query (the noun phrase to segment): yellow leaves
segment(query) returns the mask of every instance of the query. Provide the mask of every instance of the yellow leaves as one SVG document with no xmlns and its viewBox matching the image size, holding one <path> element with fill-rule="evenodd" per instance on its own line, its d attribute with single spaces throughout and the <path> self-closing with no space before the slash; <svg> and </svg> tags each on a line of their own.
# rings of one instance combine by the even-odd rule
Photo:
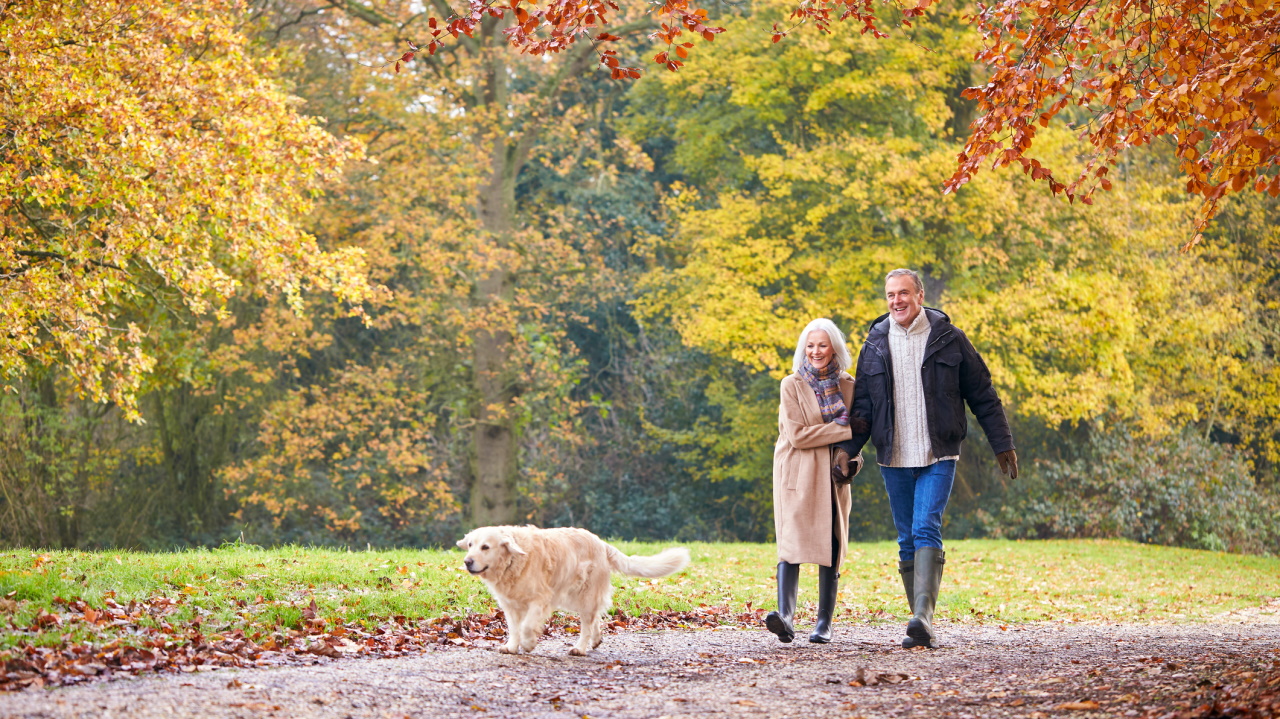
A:
<svg viewBox="0 0 1280 719">
<path fill-rule="evenodd" d="M 456 502 L 448 486 L 448 456 L 434 449 L 435 418 L 423 409 L 429 403 L 423 391 L 397 369 L 351 366 L 328 387 L 311 387 L 293 393 L 270 409 L 259 431 L 258 442 L 266 451 L 222 470 L 222 478 L 241 501 L 240 517 L 263 515 L 280 525 L 301 526 L 320 520 L 337 537 L 349 538 L 378 526 L 396 529 L 413 522 L 432 521 L 456 510 Z M 399 575 L 409 574 L 408 566 L 397 569 Z"/>
<path fill-rule="evenodd" d="M 14 274 L 1 284 L 0 374 L 25 372 L 27 362 L 64 365 L 79 381 L 80 392 L 97 401 L 115 401 L 136 419 L 135 394 L 152 365 L 155 339 L 138 327 L 120 327 L 114 315 L 143 297 L 142 285 L 168 287 L 174 303 L 200 313 L 222 307 L 250 278 L 261 290 L 290 293 L 336 289 L 343 300 L 356 305 L 372 294 L 354 254 L 327 256 L 297 227 L 314 191 L 358 150 L 327 135 L 264 75 L 272 63 L 250 59 L 235 9 L 213 1 L 142 7 L 132 3 L 97 0 L 9 12 L 0 24 L 0 42 L 8 49 L 6 76 L 14 79 L 0 91 L 0 123 L 11 129 L 16 140 L 0 163 L 0 228 L 0 266 Z M 74 38 L 75 44 L 55 58 L 46 51 L 53 38 Z M 146 22 L 125 22 L 145 12 Z"/>
</svg>

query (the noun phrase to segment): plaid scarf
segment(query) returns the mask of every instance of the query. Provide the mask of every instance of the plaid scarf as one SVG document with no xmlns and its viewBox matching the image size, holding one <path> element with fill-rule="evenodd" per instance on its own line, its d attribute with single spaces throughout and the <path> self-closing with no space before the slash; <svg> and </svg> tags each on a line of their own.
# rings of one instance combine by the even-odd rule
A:
<svg viewBox="0 0 1280 719">
<path fill-rule="evenodd" d="M 849 412 L 844 402 L 839 385 L 840 371 L 835 362 L 830 361 L 821 369 L 814 369 L 806 360 L 797 373 L 807 381 L 817 397 L 823 421 L 828 423 L 833 421 L 845 427 L 849 424 Z"/>
</svg>

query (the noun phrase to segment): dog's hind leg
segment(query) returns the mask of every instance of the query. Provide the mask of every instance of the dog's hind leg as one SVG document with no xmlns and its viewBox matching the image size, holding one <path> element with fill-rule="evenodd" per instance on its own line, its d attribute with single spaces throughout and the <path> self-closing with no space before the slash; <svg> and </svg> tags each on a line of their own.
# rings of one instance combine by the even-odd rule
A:
<svg viewBox="0 0 1280 719">
<path fill-rule="evenodd" d="M 610 606 L 612 589 L 607 571 L 603 571 L 597 576 L 590 579 L 579 597 L 578 609 L 580 618 L 580 637 L 575 647 L 570 651 L 570 655 L 583 656 L 600 645 L 602 641 L 602 617 Z"/>
<path fill-rule="evenodd" d="M 602 640 L 601 617 L 599 611 L 585 611 L 580 616 L 580 633 L 579 640 L 569 653 L 575 656 L 584 656 L 593 649 L 599 646 Z"/>
</svg>

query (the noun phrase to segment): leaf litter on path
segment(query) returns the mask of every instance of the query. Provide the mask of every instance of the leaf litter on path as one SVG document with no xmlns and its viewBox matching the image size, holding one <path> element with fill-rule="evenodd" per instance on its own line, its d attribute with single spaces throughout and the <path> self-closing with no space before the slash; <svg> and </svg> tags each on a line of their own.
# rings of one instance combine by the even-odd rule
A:
<svg viewBox="0 0 1280 719">
<path fill-rule="evenodd" d="M 134 719 L 245 716 L 246 706 L 303 719 L 394 716 L 581 717 L 628 719 L 734 714 L 793 715 L 797 707 L 818 718 L 925 716 L 982 719 L 1116 718 L 1153 719 L 1273 718 L 1280 707 L 1280 625 L 1124 625 L 1088 626 L 1041 623 L 1000 628 L 940 621 L 941 648 L 904 650 L 897 646 L 902 627 L 841 624 L 832 644 L 780 643 L 759 625 L 746 630 L 718 621 L 711 630 L 685 630 L 715 616 L 704 609 L 701 617 L 630 619 L 587 658 L 565 656 L 574 639 L 559 620 L 532 655 L 511 656 L 447 641 L 387 659 L 303 657 L 318 664 L 235 670 L 221 676 L 198 672 L 165 676 L 145 682 L 99 682 L 49 691 L 25 691 L 0 695 L 0 715 L 17 719 L 77 719 L 123 712 Z"/>
<path fill-rule="evenodd" d="M 336 624 L 318 616 L 315 599 L 302 609 L 298 625 L 246 633 L 242 628 L 219 633 L 208 631 L 199 615 L 189 622 L 172 624 L 164 620 L 175 604 L 163 596 L 122 606 L 109 597 L 97 608 L 81 600 L 53 600 L 62 611 L 54 613 L 40 612 L 27 630 L 33 635 L 49 627 L 111 627 L 119 638 L 103 643 L 62 643 L 53 647 L 23 640 L 0 654 L 0 691 L 14 691 L 29 687 L 58 686 L 150 672 L 195 672 L 217 667 L 247 667 L 314 663 L 322 659 L 357 657 L 392 657 L 446 647 L 490 647 L 506 641 L 506 627 L 502 611 L 411 620 L 402 615 L 378 618 L 373 629 L 357 621 Z M 727 607 L 702 606 L 689 611 L 655 611 L 632 617 L 618 610 L 607 618 L 605 632 L 722 627 L 726 626 L 759 626 L 764 610 L 733 612 Z M 577 624 L 557 615 L 548 625 L 547 634 L 577 633 Z"/>
</svg>

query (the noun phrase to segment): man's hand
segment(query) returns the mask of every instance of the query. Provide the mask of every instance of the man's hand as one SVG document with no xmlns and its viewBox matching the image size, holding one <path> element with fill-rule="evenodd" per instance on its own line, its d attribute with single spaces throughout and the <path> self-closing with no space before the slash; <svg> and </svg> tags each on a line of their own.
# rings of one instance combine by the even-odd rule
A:
<svg viewBox="0 0 1280 719">
<path fill-rule="evenodd" d="M 831 471 L 831 476 L 834 482 L 838 484 L 845 484 L 852 480 L 849 473 L 850 457 L 844 449 L 836 448 L 833 453 Z"/>
<path fill-rule="evenodd" d="M 1018 462 L 1015 450 L 1009 450 L 997 454 L 996 457 L 1002 473 L 1009 475 L 1012 480 L 1018 478 Z"/>
<path fill-rule="evenodd" d="M 862 453 L 851 459 L 848 476 L 850 480 L 859 474 L 864 465 L 864 459 Z"/>
</svg>

